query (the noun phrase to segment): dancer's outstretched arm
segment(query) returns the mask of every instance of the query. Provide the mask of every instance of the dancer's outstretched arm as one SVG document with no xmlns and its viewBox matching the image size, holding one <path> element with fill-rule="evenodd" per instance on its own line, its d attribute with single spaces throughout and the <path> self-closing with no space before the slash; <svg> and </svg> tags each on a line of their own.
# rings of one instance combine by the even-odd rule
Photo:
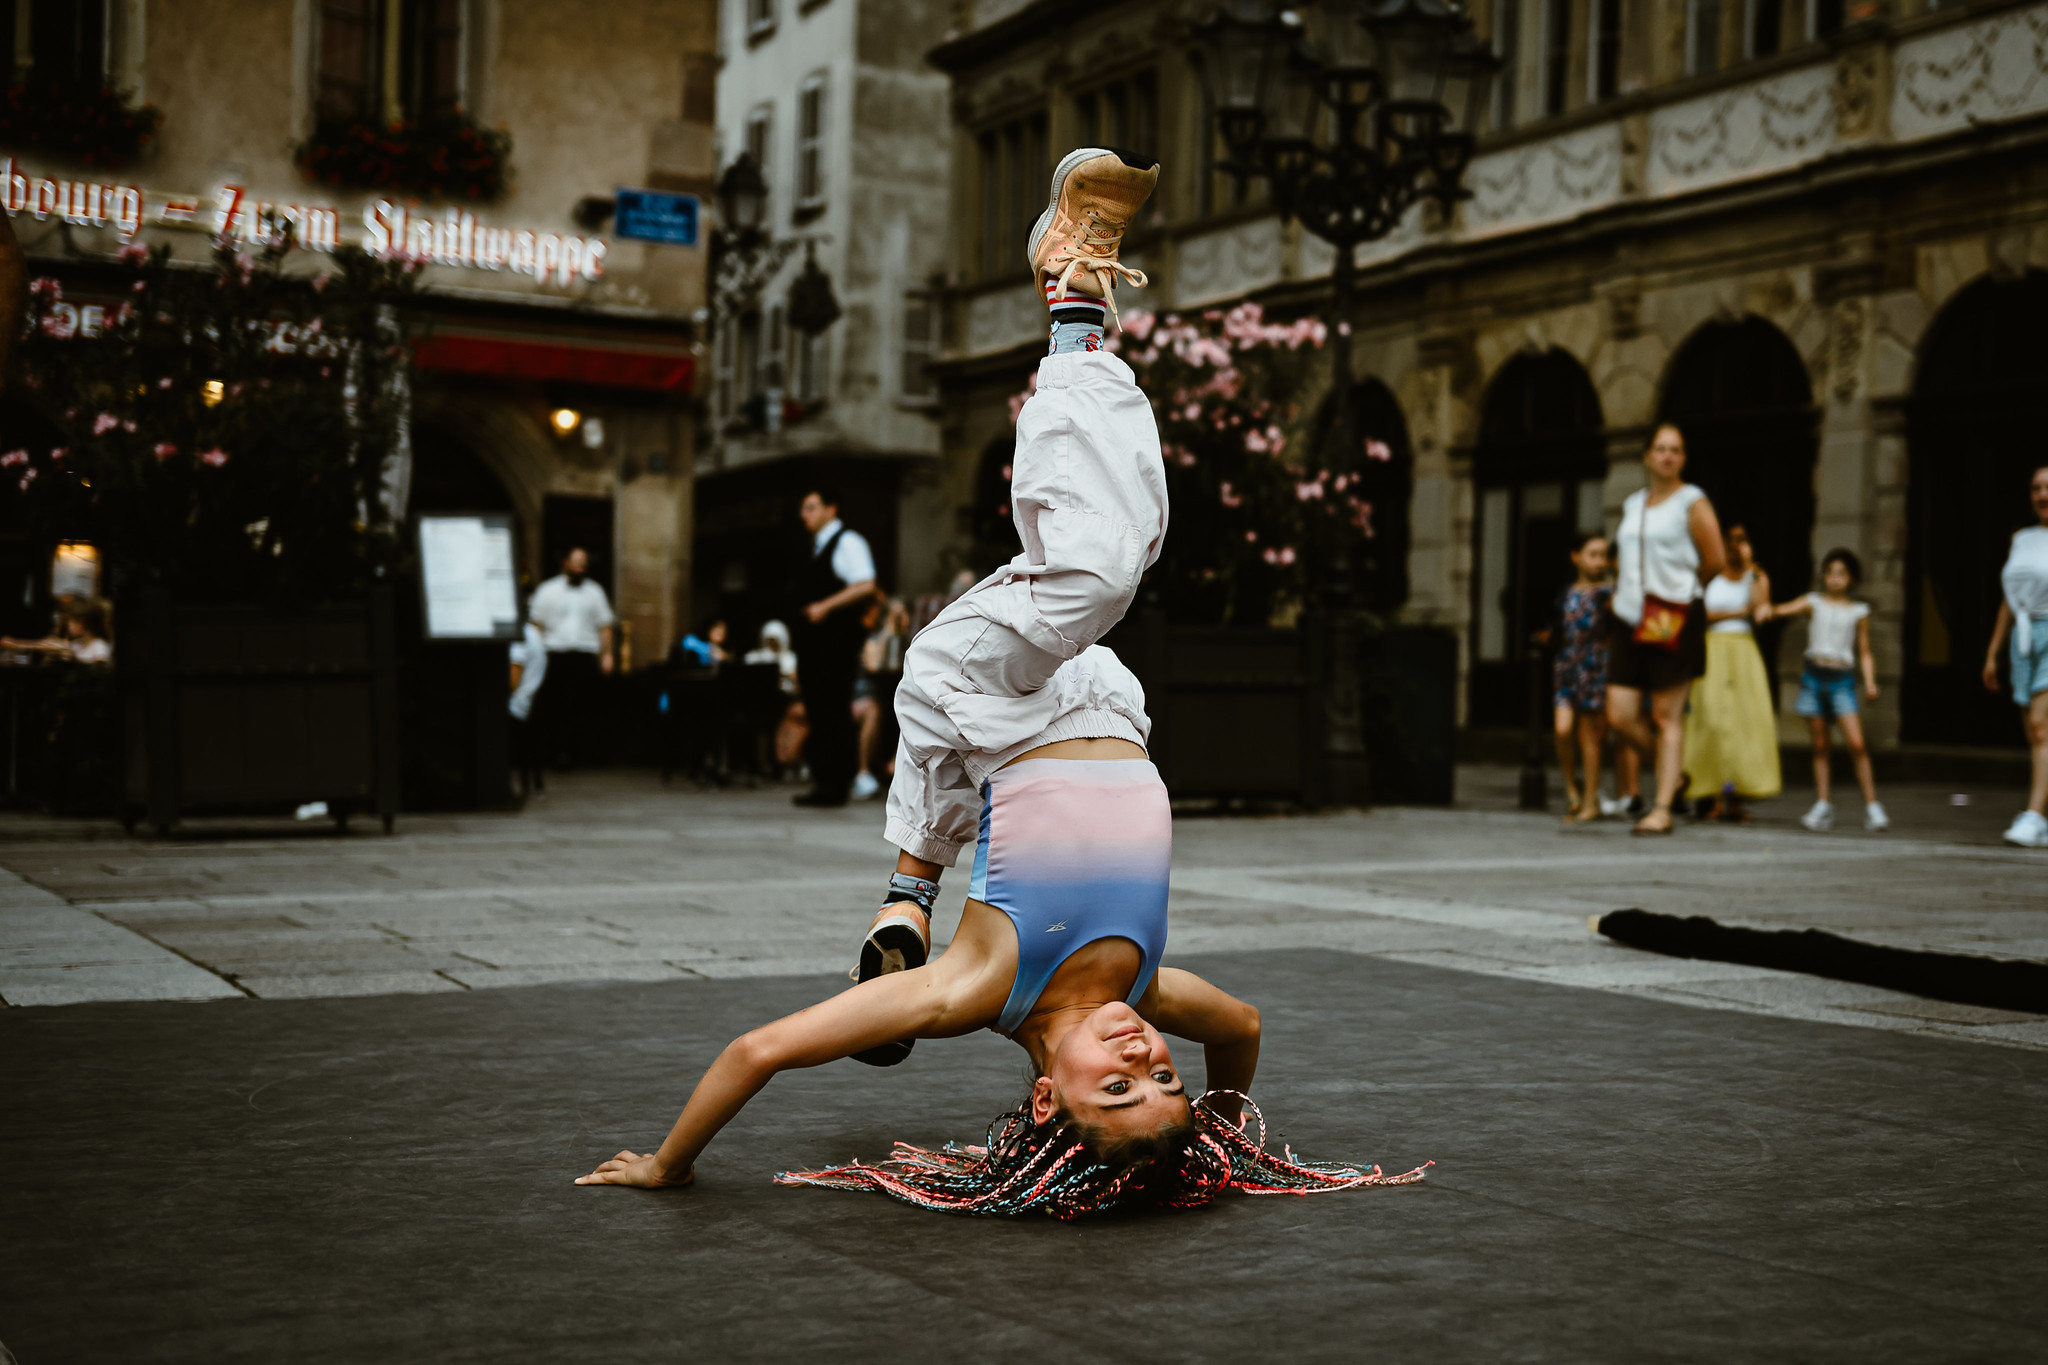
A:
<svg viewBox="0 0 2048 1365">
<path fill-rule="evenodd" d="M 749 1032 L 728 1045 L 700 1081 L 660 1149 L 645 1155 L 623 1150 L 576 1184 L 616 1184 L 649 1187 L 687 1184 L 693 1177 L 694 1162 L 713 1137 L 780 1071 L 817 1066 L 900 1038 L 957 1036 L 991 1024 L 1000 1008 L 972 998 L 976 994 L 958 971 L 946 971 L 944 958 L 929 966 L 876 978 L 799 1012 Z"/>
<path fill-rule="evenodd" d="M 1160 1031 L 1204 1045 L 1206 1089 L 1248 1092 L 1256 1070 L 1260 1047 L 1261 1022 L 1259 1010 L 1187 971 L 1161 967 L 1139 1003 L 1138 1011 Z M 1237 1112 L 1237 1101 L 1221 1096 L 1216 1108 L 1233 1115 Z"/>
</svg>

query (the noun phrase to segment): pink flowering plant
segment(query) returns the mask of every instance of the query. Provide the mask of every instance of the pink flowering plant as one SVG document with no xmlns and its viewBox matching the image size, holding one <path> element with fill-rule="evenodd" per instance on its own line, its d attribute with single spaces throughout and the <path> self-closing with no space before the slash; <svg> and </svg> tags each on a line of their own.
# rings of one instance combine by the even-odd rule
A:
<svg viewBox="0 0 2048 1365">
<path fill-rule="evenodd" d="M 80 297 L 71 298 L 53 277 L 30 284 L 20 397 L 34 414 L 16 435 L 17 449 L 0 458 L 0 498 L 14 502 L 7 515 L 40 540 L 87 539 L 102 548 L 116 594 L 154 583 L 197 599 L 258 599 L 274 594 L 349 596 L 388 561 L 398 542 L 377 497 L 387 460 L 397 447 L 411 359 L 403 345 L 402 310 L 414 276 L 404 267 L 349 254 L 325 289 L 286 269 L 288 244 L 251 256 L 220 248 L 209 271 L 172 262 L 167 251 L 129 250 Z"/>
<path fill-rule="evenodd" d="M 1301 606 L 1335 569 L 1341 547 L 1358 573 L 1375 530 L 1370 466 L 1389 462 L 1393 453 L 1385 439 L 1369 435 L 1349 460 L 1333 456 L 1324 437 L 1327 404 L 1318 401 L 1328 388 L 1327 326 L 1312 316 L 1285 322 L 1268 320 L 1259 304 L 1189 314 L 1131 313 L 1107 346 L 1129 363 L 1155 410 L 1171 499 L 1171 523 L 1161 558 L 1148 577 L 1148 586 L 1170 618 L 1191 623 L 1262 625 Z"/>
</svg>

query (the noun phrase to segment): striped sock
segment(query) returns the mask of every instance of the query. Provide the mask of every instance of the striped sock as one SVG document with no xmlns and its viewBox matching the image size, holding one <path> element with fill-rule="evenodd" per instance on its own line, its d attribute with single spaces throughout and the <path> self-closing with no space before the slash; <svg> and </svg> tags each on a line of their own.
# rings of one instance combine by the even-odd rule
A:
<svg viewBox="0 0 2048 1365">
<path fill-rule="evenodd" d="M 1048 354 L 1100 350 L 1106 328 L 1108 305 L 1106 300 L 1070 289 L 1065 298 L 1056 300 L 1059 282 L 1049 277 L 1043 282 L 1051 320 L 1051 343 Z"/>
</svg>

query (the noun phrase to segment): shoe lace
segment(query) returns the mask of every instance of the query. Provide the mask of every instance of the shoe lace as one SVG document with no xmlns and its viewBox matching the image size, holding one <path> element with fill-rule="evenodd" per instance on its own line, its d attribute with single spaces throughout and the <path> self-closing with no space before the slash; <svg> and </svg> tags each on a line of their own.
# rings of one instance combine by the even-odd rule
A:
<svg viewBox="0 0 2048 1365">
<path fill-rule="evenodd" d="M 1070 283 L 1077 272 L 1093 276 L 1101 288 L 1112 315 L 1120 324 L 1113 293 L 1114 280 L 1120 276 L 1135 288 L 1144 288 L 1149 280 L 1143 271 L 1127 266 L 1116 257 L 1122 237 L 1122 223 L 1107 227 L 1098 210 L 1085 210 L 1074 231 L 1052 252 L 1047 265 L 1066 262 L 1057 279 L 1056 303 L 1068 297 Z"/>
</svg>

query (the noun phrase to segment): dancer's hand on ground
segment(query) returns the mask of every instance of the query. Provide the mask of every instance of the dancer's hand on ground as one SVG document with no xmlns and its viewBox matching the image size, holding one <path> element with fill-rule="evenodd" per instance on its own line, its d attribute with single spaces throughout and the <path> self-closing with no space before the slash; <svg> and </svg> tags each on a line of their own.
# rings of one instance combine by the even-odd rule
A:
<svg viewBox="0 0 2048 1365">
<path fill-rule="evenodd" d="M 658 1169 L 655 1153 L 637 1154 L 629 1150 L 623 1150 L 613 1158 L 602 1163 L 590 1174 L 576 1178 L 575 1183 L 579 1185 L 613 1184 L 649 1188 L 673 1187 L 687 1185 L 694 1180 L 694 1167 L 677 1178 L 663 1178 Z"/>
</svg>

